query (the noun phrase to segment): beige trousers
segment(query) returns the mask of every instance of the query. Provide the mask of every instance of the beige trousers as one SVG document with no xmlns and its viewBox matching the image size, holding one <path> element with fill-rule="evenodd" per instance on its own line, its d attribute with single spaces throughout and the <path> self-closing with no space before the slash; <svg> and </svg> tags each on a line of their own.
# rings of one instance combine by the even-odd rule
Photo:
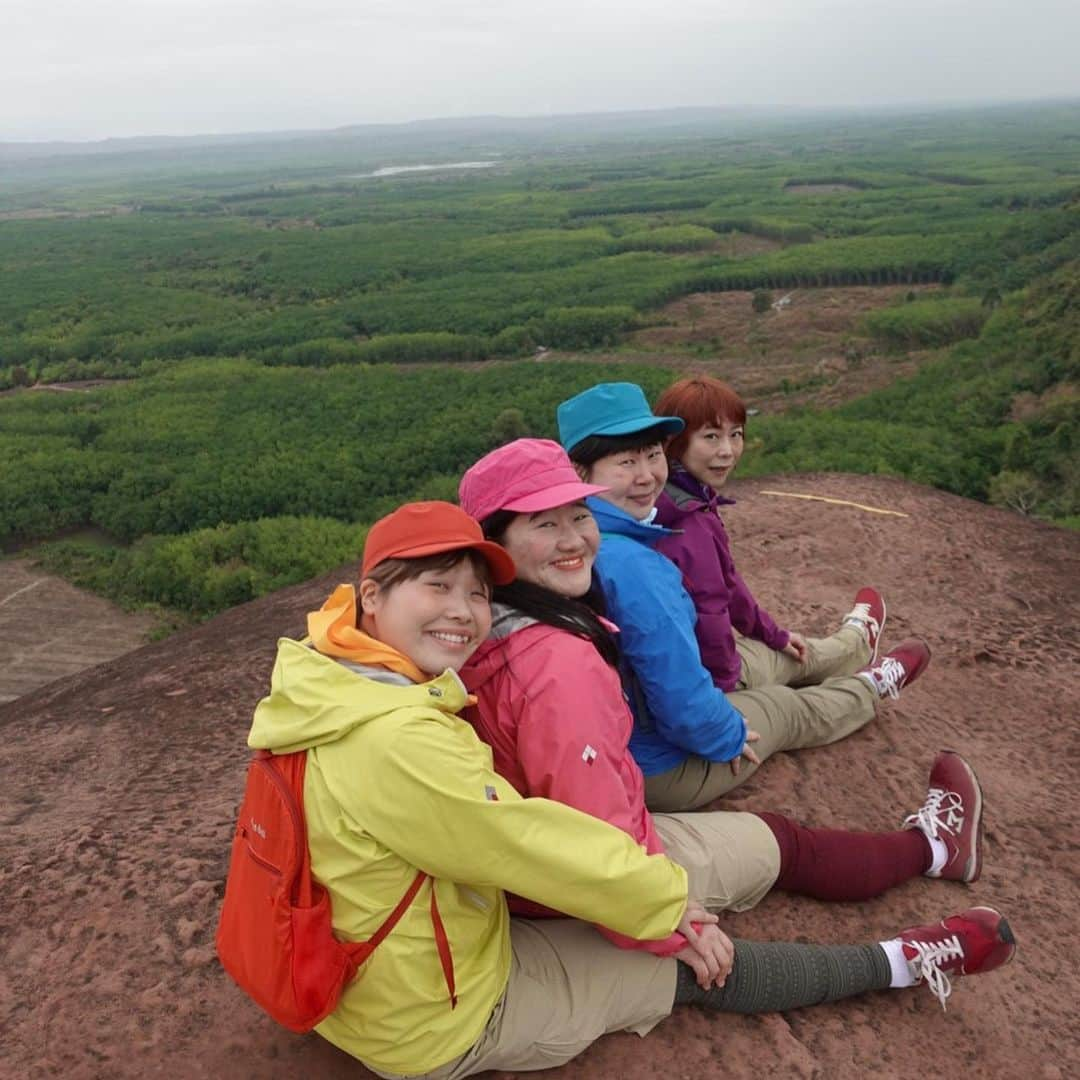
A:
<svg viewBox="0 0 1080 1080">
<path fill-rule="evenodd" d="M 752 688 L 733 691 L 727 697 L 761 739 L 751 745 L 763 763 L 776 752 L 828 745 L 848 736 L 873 719 L 879 698 L 865 680 L 850 674 L 827 678 L 818 684 L 795 687 L 758 682 L 765 672 L 806 679 L 806 672 L 790 658 L 743 639 L 737 643 L 744 660 L 743 677 Z M 674 769 L 645 779 L 646 804 L 652 811 L 669 812 L 695 810 L 724 795 L 753 775 L 759 767 L 744 759 L 737 775 L 726 762 L 712 762 L 692 755 Z M 816 671 L 858 669 L 870 658 L 866 640 L 854 627 L 846 627 L 828 639 L 815 639 L 811 659 Z"/>
<path fill-rule="evenodd" d="M 787 654 L 770 648 L 760 641 L 735 634 L 735 645 L 741 661 L 741 675 L 737 686 L 738 690 L 780 685 L 798 688 L 818 684 L 826 679 L 854 674 L 870 660 L 870 649 L 866 637 L 855 626 L 847 625 L 827 638 L 806 638 L 808 656 L 805 663 L 801 664 Z"/>
<path fill-rule="evenodd" d="M 455 1080 L 488 1070 L 533 1071 L 563 1065 L 607 1032 L 628 1031 L 644 1036 L 673 1010 L 677 961 L 641 951 L 619 949 L 588 924 L 568 919 L 535 920 L 511 919 L 512 962 L 508 984 L 480 1038 L 467 1053 L 424 1075 L 426 1080 Z M 658 815 L 655 823 L 669 856 L 688 870 L 689 895 L 716 909 L 748 910 L 768 892 L 779 874 L 779 849 L 768 825 L 751 813 L 716 812 L 701 815 Z M 397 1074 L 376 1072 L 389 1080 L 398 1080 Z"/>
</svg>

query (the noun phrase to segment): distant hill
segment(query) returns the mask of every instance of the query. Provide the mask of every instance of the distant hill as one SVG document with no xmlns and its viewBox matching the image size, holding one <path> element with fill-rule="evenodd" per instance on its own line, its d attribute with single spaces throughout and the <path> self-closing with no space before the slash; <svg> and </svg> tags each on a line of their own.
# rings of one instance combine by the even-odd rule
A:
<svg viewBox="0 0 1080 1080">
<path fill-rule="evenodd" d="M 253 144 L 289 144 L 301 141 L 319 142 L 374 138 L 519 136 L 648 134 L 717 134 L 764 123 L 817 121 L 843 118 L 873 121 L 874 117 L 891 118 L 916 111 L 920 116 L 957 114 L 962 108 L 954 105 L 898 106 L 810 106 L 770 104 L 762 105 L 712 106 L 520 116 L 487 115 L 420 119 L 408 122 L 351 124 L 329 129 L 298 129 L 177 136 L 147 135 L 89 141 L 0 141 L 0 165 L 58 157 L 68 157 L 249 146 Z M 993 113 L 1004 114 L 1030 108 L 1031 104 L 992 103 L 962 107 L 975 115 Z M 1078 102 L 1063 98 L 1060 102 L 1038 102 L 1040 109 L 1060 105 L 1073 108 Z"/>
<path fill-rule="evenodd" d="M 849 110 L 780 106 L 737 106 L 729 107 L 692 107 L 672 109 L 531 116 L 509 116 L 489 115 L 454 118 L 435 118 L 396 123 L 360 123 L 329 129 L 292 130 L 167 136 L 149 135 L 89 141 L 0 142 L 0 163 L 65 155 L 128 154 L 143 151 L 208 148 L 266 143 L 436 134 L 459 136 L 486 134 L 585 132 L 592 134 L 633 130 L 658 131 L 674 128 L 744 124 L 763 119 L 799 119 L 841 114 Z"/>
</svg>

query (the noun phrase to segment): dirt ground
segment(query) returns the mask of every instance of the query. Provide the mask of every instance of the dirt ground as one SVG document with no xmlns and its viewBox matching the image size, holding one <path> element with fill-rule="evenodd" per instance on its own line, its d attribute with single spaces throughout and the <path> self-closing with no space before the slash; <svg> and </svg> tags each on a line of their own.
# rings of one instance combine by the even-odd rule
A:
<svg viewBox="0 0 1080 1080">
<path fill-rule="evenodd" d="M 1080 1075 L 1080 980 L 1073 937 L 1080 912 L 1076 823 L 1069 796 L 1080 784 L 1078 721 L 1080 536 L 897 479 L 812 474 L 741 482 L 727 517 L 741 570 L 779 620 L 806 633 L 829 632 L 864 582 L 881 586 L 889 602 L 888 643 L 919 632 L 934 649 L 928 674 L 861 732 L 832 748 L 779 756 L 727 801 L 735 808 L 782 811 L 819 825 L 888 829 L 922 802 L 929 760 L 941 746 L 962 749 L 980 775 L 986 798 L 985 871 L 975 887 L 920 878 L 871 903 L 826 904 L 774 893 L 752 912 L 724 918 L 724 929 L 743 937 L 832 941 L 873 940 L 980 902 L 1007 912 L 1019 942 L 1018 958 L 1005 970 L 958 984 L 945 1015 L 926 989 L 873 995 L 851 1002 L 762 1018 L 716 1017 L 681 1010 L 648 1037 L 610 1035 L 557 1073 L 562 1078 L 738 1080 L 767 1076 L 813 1078 L 1032 1077 L 1051 1080 Z M 233 610 L 206 624 L 0 706 L 0 1022 L 3 1076 L 26 1078 L 290 1078 L 298 1074 L 356 1080 L 365 1070 L 320 1039 L 280 1030 L 233 986 L 214 959 L 213 935 L 247 755 L 244 743 L 253 705 L 265 693 L 276 636 L 300 632 L 304 614 L 353 571 L 347 568 Z M 907 517 L 763 494 L 765 490 L 812 493 L 898 511 Z"/>
<path fill-rule="evenodd" d="M 27 559 L 0 559 L 0 703 L 10 701 L 52 681 L 127 653 L 143 644 L 157 621 L 151 616 L 126 614 L 109 602 L 39 570 Z"/>
</svg>

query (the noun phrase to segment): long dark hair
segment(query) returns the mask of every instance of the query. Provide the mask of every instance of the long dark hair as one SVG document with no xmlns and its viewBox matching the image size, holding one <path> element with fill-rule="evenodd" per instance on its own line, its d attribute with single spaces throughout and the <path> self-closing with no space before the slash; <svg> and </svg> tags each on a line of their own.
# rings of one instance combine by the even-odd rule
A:
<svg viewBox="0 0 1080 1080">
<path fill-rule="evenodd" d="M 617 669 L 619 657 L 614 636 L 600 620 L 605 611 L 602 594 L 594 579 L 586 595 L 581 599 L 565 597 L 543 586 L 519 578 L 508 584 L 494 587 L 493 601 L 512 608 L 544 624 L 573 634 L 590 642 L 609 666 Z M 497 510 L 480 523 L 485 537 L 499 542 L 509 524 L 519 514 L 508 510 Z"/>
</svg>

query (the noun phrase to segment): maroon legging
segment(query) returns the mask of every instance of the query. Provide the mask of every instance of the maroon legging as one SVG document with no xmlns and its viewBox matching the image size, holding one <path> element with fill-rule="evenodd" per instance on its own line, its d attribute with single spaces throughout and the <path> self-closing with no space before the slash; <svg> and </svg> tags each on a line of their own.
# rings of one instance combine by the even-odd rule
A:
<svg viewBox="0 0 1080 1080">
<path fill-rule="evenodd" d="M 924 873 L 931 864 L 930 846 L 920 829 L 910 829 L 884 833 L 873 833 L 807 828 L 781 815 L 766 812 L 757 815 L 768 825 L 776 838 L 780 851 L 780 872 L 774 887 L 827 901 L 857 901 L 872 898 L 901 883 Z"/>
</svg>

